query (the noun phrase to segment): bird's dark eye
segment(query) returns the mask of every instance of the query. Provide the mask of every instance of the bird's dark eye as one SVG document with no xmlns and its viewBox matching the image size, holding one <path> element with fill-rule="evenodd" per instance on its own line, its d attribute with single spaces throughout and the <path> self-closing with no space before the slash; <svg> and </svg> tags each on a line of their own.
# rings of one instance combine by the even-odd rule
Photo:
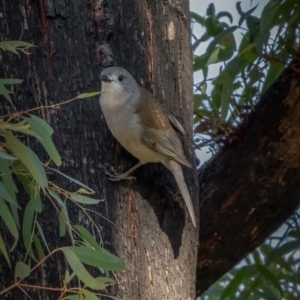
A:
<svg viewBox="0 0 300 300">
<path fill-rule="evenodd" d="M 124 78 L 123 75 L 119 75 L 118 78 L 119 81 L 123 81 Z"/>
</svg>

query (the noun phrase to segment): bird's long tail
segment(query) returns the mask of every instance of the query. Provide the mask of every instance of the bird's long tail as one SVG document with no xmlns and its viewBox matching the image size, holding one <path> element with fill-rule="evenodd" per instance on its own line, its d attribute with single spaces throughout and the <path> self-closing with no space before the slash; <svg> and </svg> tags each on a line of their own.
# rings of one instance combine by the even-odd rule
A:
<svg viewBox="0 0 300 300">
<path fill-rule="evenodd" d="M 177 183 L 186 205 L 191 218 L 192 222 L 195 227 L 197 227 L 196 222 L 196 218 L 195 213 L 189 192 L 186 185 L 183 175 L 181 167 L 177 162 L 170 160 L 166 165 L 167 167 L 173 174 Z"/>
</svg>

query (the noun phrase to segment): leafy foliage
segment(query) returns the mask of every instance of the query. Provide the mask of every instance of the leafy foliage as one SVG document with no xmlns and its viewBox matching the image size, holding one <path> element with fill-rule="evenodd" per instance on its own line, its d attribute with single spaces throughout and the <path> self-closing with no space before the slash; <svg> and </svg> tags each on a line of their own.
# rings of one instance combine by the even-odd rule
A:
<svg viewBox="0 0 300 300">
<path fill-rule="evenodd" d="M 0 134 L 1 138 L 0 149 L 0 216 L 5 226 L 0 232 L 0 249 L 9 267 L 13 268 L 10 257 L 11 252 L 22 239 L 26 252 L 18 256 L 23 260 L 17 262 L 15 266 L 15 283 L 0 292 L 0 296 L 15 287 L 21 288 L 23 280 L 30 277 L 33 271 L 56 252 L 61 251 L 64 255 L 72 271 L 71 275 L 67 270 L 65 277 L 65 286 L 61 288 L 62 298 L 67 299 L 83 299 L 83 294 L 90 299 L 98 299 L 95 293 L 86 289 L 105 290 L 107 286 L 114 284 L 113 280 L 107 277 L 108 271 L 121 271 L 126 268 L 123 260 L 106 251 L 86 227 L 76 224 L 71 225 L 66 202 L 71 201 L 81 209 L 94 226 L 101 240 L 100 231 L 90 216 L 87 209 L 81 205 L 94 205 L 102 201 L 89 197 L 94 191 L 82 183 L 53 168 L 49 167 L 49 162 L 43 163 L 31 148 L 23 143 L 23 136 L 31 136 L 39 141 L 49 156 L 50 160 L 57 166 L 61 166 L 62 160 L 51 138 L 54 131 L 50 125 L 41 118 L 26 111 L 0 117 Z M 57 212 L 59 223 L 60 237 L 68 234 L 71 241 L 71 246 L 55 249 L 51 249 L 46 239 L 38 217 L 43 212 L 43 201 L 50 201 Z M 76 192 L 70 192 L 63 189 L 48 180 L 47 172 L 54 171 L 82 187 Z M 33 45 L 20 41 L 0 42 L 0 48 L 17 54 L 19 50 L 24 51 Z M 0 93 L 12 104 L 10 92 L 4 85 L 20 84 L 23 80 L 15 79 L 0 79 Z M 18 191 L 16 180 L 20 183 L 29 198 L 20 221 L 20 207 L 17 197 Z M 106 275 L 94 278 L 83 264 L 99 269 Z M 8 230 L 13 238 L 13 242 L 5 241 L 1 234 L 4 230 Z M 92 97 L 99 94 L 99 92 L 81 94 L 70 100 Z M 69 289 L 68 285 L 72 282 L 73 287 L 77 279 L 78 288 Z M 80 288 L 80 282 L 84 282 L 84 288 Z M 32 287 L 27 284 L 27 288 Z"/>
<path fill-rule="evenodd" d="M 243 129 L 247 124 L 247 114 L 253 109 L 257 101 L 268 89 L 279 76 L 289 61 L 299 52 L 300 32 L 299 22 L 300 18 L 300 2 L 292 0 L 269 0 L 265 6 L 260 17 L 253 16 L 256 6 L 245 12 L 241 8 L 240 1 L 236 6 L 240 18 L 238 24 L 232 26 L 233 16 L 227 11 L 216 13 L 213 2 L 207 9 L 205 18 L 194 12 L 190 13 L 194 24 L 199 24 L 205 29 L 201 38 L 194 35 L 193 48 L 195 52 L 203 42 L 209 42 L 204 54 L 194 56 L 194 72 L 202 71 L 202 80 L 195 84 L 195 96 L 194 111 L 195 131 L 199 139 L 198 143 L 202 140 L 215 149 L 216 143 L 231 143 L 238 139 Z M 220 68 L 218 77 L 209 78 L 210 71 L 212 64 L 218 64 Z M 210 137 L 204 139 L 203 134 Z"/>
<path fill-rule="evenodd" d="M 298 213 L 295 214 L 278 233 L 274 234 L 263 244 L 259 247 L 237 266 L 222 277 L 201 296 L 198 300 L 237 299 L 250 300 L 263 299 L 261 300 L 278 299 L 295 300 L 300 298 L 299 283 L 300 285 L 299 262 L 300 233 L 299 229 L 300 217 Z"/>
<path fill-rule="evenodd" d="M 232 26 L 233 18 L 229 12 L 216 12 L 214 4 L 210 4 L 204 17 L 194 12 L 190 13 L 194 24 L 201 25 L 205 32 L 199 38 L 194 35 L 193 48 L 195 52 L 205 42 L 209 43 L 204 54 L 194 56 L 194 72 L 202 72 L 202 80 L 195 84 L 194 107 L 195 132 L 198 138 L 198 145 L 208 144 L 213 150 L 218 148 L 218 144 L 231 143 L 238 139 L 243 130 L 247 125 L 247 116 L 253 109 L 258 100 L 270 87 L 278 77 L 291 59 L 300 53 L 300 2 L 291 0 L 269 0 L 263 9 L 260 17 L 254 16 L 257 6 L 243 12 L 241 3 L 237 2 L 236 7 L 239 17 L 238 23 Z M 201 296 L 200 300 L 212 300 L 241 299 L 246 300 L 267 299 L 300 299 L 299 262 L 300 230 L 300 215 L 296 213 L 278 233 L 274 234 L 237 266 L 223 276 Z M 215 77 L 210 77 L 211 68 L 214 63 L 220 65 L 219 74 Z"/>
</svg>

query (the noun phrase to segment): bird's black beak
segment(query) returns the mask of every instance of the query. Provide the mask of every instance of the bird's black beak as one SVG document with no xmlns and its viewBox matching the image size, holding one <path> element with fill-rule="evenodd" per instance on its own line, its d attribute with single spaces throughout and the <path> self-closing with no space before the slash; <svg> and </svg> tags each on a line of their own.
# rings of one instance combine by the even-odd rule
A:
<svg viewBox="0 0 300 300">
<path fill-rule="evenodd" d="M 101 75 L 100 77 L 101 81 L 106 82 L 111 82 L 112 80 L 106 75 Z"/>
</svg>

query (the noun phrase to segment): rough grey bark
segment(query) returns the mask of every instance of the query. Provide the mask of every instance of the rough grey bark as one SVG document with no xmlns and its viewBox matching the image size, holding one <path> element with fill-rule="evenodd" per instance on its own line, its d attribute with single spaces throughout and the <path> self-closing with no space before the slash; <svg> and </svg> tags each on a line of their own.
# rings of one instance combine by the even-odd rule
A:
<svg viewBox="0 0 300 300">
<path fill-rule="evenodd" d="M 129 70 L 140 83 L 154 93 L 162 104 L 168 108 L 184 125 L 192 138 L 192 65 L 190 41 L 190 25 L 187 0 L 174 1 L 104 0 L 81 1 L 77 0 L 31 0 L 8 1 L 3 0 L 0 4 L 1 19 L 0 24 L 0 40 L 22 40 L 32 42 L 37 46 L 30 55 L 15 55 L 8 53 L 2 55 L 1 75 L 6 77 L 22 78 L 25 82 L 16 88 L 14 102 L 19 111 L 38 106 L 60 103 L 81 93 L 100 90 L 99 71 L 110 65 L 122 66 Z M 137 161 L 119 146 L 108 131 L 101 112 L 97 98 L 74 101 L 57 109 L 42 110 L 37 113 L 48 121 L 55 130 L 54 140 L 63 160 L 61 171 L 81 181 L 97 191 L 95 196 L 106 200 L 94 209 L 114 222 L 115 227 L 100 217 L 96 217 L 106 247 L 124 259 L 128 270 L 123 274 L 117 274 L 118 283 L 110 292 L 120 298 L 133 299 L 192 299 L 195 294 L 195 274 L 197 243 L 197 234 L 182 207 L 184 202 L 176 193 L 176 185 L 170 173 L 159 165 L 146 165 L 136 172 L 137 182 L 110 183 L 103 174 L 103 167 L 115 166 L 118 172 L 126 170 Z M 64 276 L 65 262 L 62 256 L 56 255 L 27 282 L 33 284 L 54 287 L 61 286 Z M 68 240 L 58 237 L 58 221 L 55 211 L 48 202 L 43 201 L 44 211 L 39 218 L 52 248 L 68 244 Z M 34 299 L 57 299 L 59 293 L 40 290 L 27 290 Z M 89 222 L 76 208 L 69 206 L 72 222 L 90 226 Z M 1 289 L 13 283 L 13 273 L 3 265 L 0 283 Z M 185 169 L 188 185 L 192 194 L 197 195 L 197 181 L 192 171 Z M 52 173 L 51 178 L 67 189 L 74 191 L 78 187 Z M 13 290 L 5 297 L 17 299 L 27 299 L 20 290 Z M 30 143 L 44 161 L 47 156 L 31 139 Z M 191 143 L 184 142 L 187 157 L 193 160 Z M 14 256 L 13 263 L 23 258 L 20 246 Z M 9 111 L 9 106 L 3 103 L 3 110 Z M 27 200 L 19 199 L 24 205 Z"/>
<path fill-rule="evenodd" d="M 300 141 L 300 58 L 296 58 L 258 103 L 254 111 L 249 117 L 249 124 L 244 134 L 236 144 L 224 147 L 216 156 L 203 167 L 199 175 L 201 209 L 200 228 L 200 244 L 197 262 L 197 295 L 203 293 L 206 289 L 250 252 L 258 246 L 290 216 L 300 204 L 300 161 L 299 157 Z"/>
</svg>

